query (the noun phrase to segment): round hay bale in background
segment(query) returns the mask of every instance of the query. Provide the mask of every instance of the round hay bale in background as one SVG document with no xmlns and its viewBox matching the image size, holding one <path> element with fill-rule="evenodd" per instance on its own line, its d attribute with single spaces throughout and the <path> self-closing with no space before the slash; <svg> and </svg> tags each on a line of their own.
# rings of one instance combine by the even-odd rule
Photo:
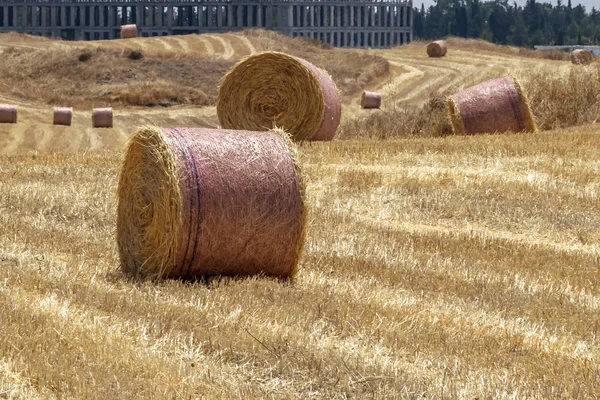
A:
<svg viewBox="0 0 600 400">
<path fill-rule="evenodd" d="M 361 107 L 364 109 L 376 109 L 380 108 L 381 104 L 381 96 L 379 93 L 367 91 L 364 91 L 361 97 Z"/>
<path fill-rule="evenodd" d="M 63 125 L 70 126 L 72 122 L 73 109 L 68 107 L 55 107 L 53 117 L 53 125 Z"/>
<path fill-rule="evenodd" d="M 220 84 L 217 103 L 217 113 L 221 126 L 226 129 L 241 129 L 257 131 L 267 130 L 278 127 L 291 134 L 295 140 L 329 140 L 333 139 L 340 121 L 341 113 L 341 104 L 337 87 L 328 74 L 302 59 L 278 52 L 263 52 L 246 58 L 238 63 L 227 73 Z"/>
<path fill-rule="evenodd" d="M 175 129 L 145 127 L 137 130 L 130 140 L 121 169 L 118 190 L 117 237 L 122 269 L 133 276 L 184 278 L 199 276 L 263 274 L 282 278 L 292 277 L 295 273 L 304 238 L 305 211 L 304 200 L 304 188 L 295 159 L 295 147 L 283 131 L 255 132 L 193 128 Z"/>
<path fill-rule="evenodd" d="M 138 34 L 137 27 L 135 24 L 131 24 L 127 25 L 122 25 L 121 28 L 120 33 L 120 37 L 123 39 L 137 38 Z"/>
<path fill-rule="evenodd" d="M 94 128 L 113 128 L 113 108 L 97 108 L 93 110 L 92 117 L 92 124 Z"/>
<path fill-rule="evenodd" d="M 592 63 L 594 57 L 592 53 L 586 50 L 580 49 L 576 49 L 578 50 L 574 50 L 571 54 L 571 60 L 572 64 L 577 65 L 587 65 L 591 63 Z"/>
<path fill-rule="evenodd" d="M 449 97 L 447 103 L 454 132 L 458 134 L 467 134 L 505 132 L 509 131 L 516 132 L 526 131 L 533 132 L 537 130 L 533 115 L 530 108 L 528 100 L 517 80 L 512 77 L 507 77 L 488 80 L 459 92 Z"/>
<path fill-rule="evenodd" d="M 440 40 L 429 43 L 427 47 L 427 53 L 429 57 L 442 57 L 446 55 L 447 50 L 447 46 L 445 41 L 443 40 Z"/>
<path fill-rule="evenodd" d="M 12 124 L 17 123 L 17 107 L 13 105 L 0 104 L 0 123 L 7 123 Z"/>
</svg>

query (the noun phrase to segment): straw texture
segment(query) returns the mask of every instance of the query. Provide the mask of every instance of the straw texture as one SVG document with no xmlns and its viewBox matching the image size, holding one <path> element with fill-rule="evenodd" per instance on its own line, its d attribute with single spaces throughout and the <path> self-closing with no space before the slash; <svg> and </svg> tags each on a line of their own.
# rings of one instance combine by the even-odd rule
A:
<svg viewBox="0 0 600 400">
<path fill-rule="evenodd" d="M 92 124 L 94 128 L 113 128 L 113 108 L 97 108 L 93 110 L 92 117 Z"/>
<path fill-rule="evenodd" d="M 131 24 L 127 25 L 122 25 L 121 27 L 121 31 L 120 36 L 122 39 L 137 38 L 138 34 L 137 27 L 135 24 Z"/>
<path fill-rule="evenodd" d="M 250 56 L 236 64 L 224 77 L 219 88 L 217 111 L 220 124 L 224 129 L 238 129 L 262 131 L 278 127 L 290 133 L 294 140 L 329 140 L 333 139 L 340 121 L 341 113 L 341 103 L 337 88 L 327 73 L 319 69 L 305 60 L 277 52 L 265 52 Z"/>
<path fill-rule="evenodd" d="M 381 104 L 381 96 L 379 93 L 375 92 L 364 91 L 361 97 L 361 107 L 364 109 L 376 109 L 380 108 Z"/>
<path fill-rule="evenodd" d="M 295 159 L 296 150 L 283 132 L 258 132 L 204 129 L 170 129 L 146 127 L 138 129 L 130 140 L 120 174 L 118 194 L 117 236 L 122 268 L 129 274 L 141 277 L 157 278 L 161 277 L 186 278 L 199 276 L 263 274 L 281 278 L 292 277 L 295 273 L 304 238 L 305 211 L 304 200 L 304 189 Z"/>
<path fill-rule="evenodd" d="M 440 40 L 429 43 L 427 47 L 427 53 L 429 57 L 442 57 L 446 55 L 447 50 L 447 46 L 445 41 L 443 40 Z"/>
<path fill-rule="evenodd" d="M 0 123 L 8 123 L 12 124 L 17 123 L 17 107 L 12 105 L 0 104 Z"/>
<path fill-rule="evenodd" d="M 525 131 L 534 133 L 537 129 L 527 98 L 518 82 L 515 78 L 508 76 L 507 77 L 488 80 L 450 96 L 447 101 L 448 108 L 453 129 L 456 134 L 470 134 L 504 132 L 510 131 L 515 132 Z"/>
<path fill-rule="evenodd" d="M 72 118 L 73 110 L 72 108 L 64 107 L 54 107 L 53 122 L 54 125 L 61 125 L 70 126 L 72 122 Z"/>
<path fill-rule="evenodd" d="M 586 50 L 580 49 L 576 49 L 578 50 L 574 50 L 571 54 L 571 60 L 572 64 L 577 65 L 586 65 L 590 64 L 593 60 L 594 57 L 592 53 Z"/>
</svg>

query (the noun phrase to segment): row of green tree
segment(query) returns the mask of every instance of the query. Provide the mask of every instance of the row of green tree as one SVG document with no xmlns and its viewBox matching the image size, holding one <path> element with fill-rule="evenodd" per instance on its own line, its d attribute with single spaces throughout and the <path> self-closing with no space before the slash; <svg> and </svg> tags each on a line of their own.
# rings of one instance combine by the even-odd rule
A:
<svg viewBox="0 0 600 400">
<path fill-rule="evenodd" d="M 519 46 L 550 45 L 600 45 L 600 11 L 594 7 L 589 13 L 582 5 L 572 6 L 571 0 L 565 5 L 561 0 L 557 0 L 557 6 L 546 3 L 538 3 L 534 0 L 528 0 L 524 7 L 514 4 L 509 4 L 508 0 L 493 0 L 489 1 L 473 0 L 435 0 L 436 4 L 427 9 L 422 5 L 420 9 L 415 8 L 413 24 L 415 37 L 423 39 L 432 39 L 451 35 L 468 38 L 480 38 L 495 43 Z"/>
</svg>

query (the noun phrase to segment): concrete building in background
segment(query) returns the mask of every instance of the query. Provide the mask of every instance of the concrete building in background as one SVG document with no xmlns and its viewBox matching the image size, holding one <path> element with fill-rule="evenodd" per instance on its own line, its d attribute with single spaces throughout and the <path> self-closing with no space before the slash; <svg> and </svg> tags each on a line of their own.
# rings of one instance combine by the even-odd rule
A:
<svg viewBox="0 0 600 400">
<path fill-rule="evenodd" d="M 0 33 L 12 31 L 50 37 L 58 37 L 68 40 L 94 40 L 119 38 L 120 26 L 126 24 L 137 24 L 139 36 L 145 37 L 214 32 L 223 32 L 253 28 L 271 29 L 287 35 L 309 37 L 341 47 L 388 47 L 411 42 L 413 37 L 412 28 L 412 1 L 392 0 L 370 1 L 365 0 L 297 1 L 275 0 L 209 0 L 201 1 L 139 0 L 133 1 L 119 0 L 0 0 Z"/>
</svg>

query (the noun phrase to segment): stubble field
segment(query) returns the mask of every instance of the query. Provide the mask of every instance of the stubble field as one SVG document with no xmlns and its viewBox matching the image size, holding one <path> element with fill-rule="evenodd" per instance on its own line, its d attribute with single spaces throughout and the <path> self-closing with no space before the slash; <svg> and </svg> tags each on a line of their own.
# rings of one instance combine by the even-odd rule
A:
<svg viewBox="0 0 600 400">
<path fill-rule="evenodd" d="M 558 80 L 580 79 L 583 73 L 562 62 L 538 58 L 529 53 L 457 40 L 445 60 L 428 60 L 420 43 L 389 50 L 334 50 L 303 43 L 305 55 L 321 65 L 358 54 L 374 69 L 357 77 L 353 66 L 340 63 L 332 75 L 344 93 L 344 120 L 339 141 L 302 144 L 300 162 L 306 177 L 309 218 L 306 243 L 296 279 L 287 283 L 259 277 L 188 282 L 134 282 L 120 274 L 115 234 L 117 176 L 127 136 L 140 124 L 216 126 L 215 107 L 184 103 L 167 108 L 133 106 L 114 100 L 117 116 L 115 129 L 91 130 L 88 118 L 92 101 L 80 95 L 81 106 L 72 128 L 56 128 L 45 122 L 51 101 L 22 88 L 3 89 L 2 101 L 21 104 L 20 124 L 0 127 L 0 300 L 0 398 L 328 398 L 600 398 L 599 356 L 600 290 L 597 283 L 600 258 L 600 130 L 594 120 L 595 97 L 568 124 L 556 115 L 573 101 L 560 90 L 545 103 L 537 82 L 526 83 L 543 126 L 582 125 L 527 134 L 437 137 L 426 122 L 417 130 L 382 139 L 368 127 L 377 119 L 406 127 L 430 102 L 431 92 L 454 90 L 506 72 L 535 77 L 550 69 Z M 252 33 L 51 45 L 141 49 L 147 61 L 170 45 L 179 57 L 208 57 L 223 66 L 257 50 L 295 48 L 294 43 L 276 36 Z M 382 91 L 387 108 L 374 113 L 360 110 L 357 103 L 362 88 Z M 0 47 L 14 53 L 19 46 L 46 47 L 33 39 L 0 36 Z M 107 89 L 96 81 L 99 96 Z M 584 72 L 597 77 L 596 66 Z M 211 87 L 200 89 L 211 99 Z M 10 84 L 0 78 L 0 89 Z"/>
</svg>

